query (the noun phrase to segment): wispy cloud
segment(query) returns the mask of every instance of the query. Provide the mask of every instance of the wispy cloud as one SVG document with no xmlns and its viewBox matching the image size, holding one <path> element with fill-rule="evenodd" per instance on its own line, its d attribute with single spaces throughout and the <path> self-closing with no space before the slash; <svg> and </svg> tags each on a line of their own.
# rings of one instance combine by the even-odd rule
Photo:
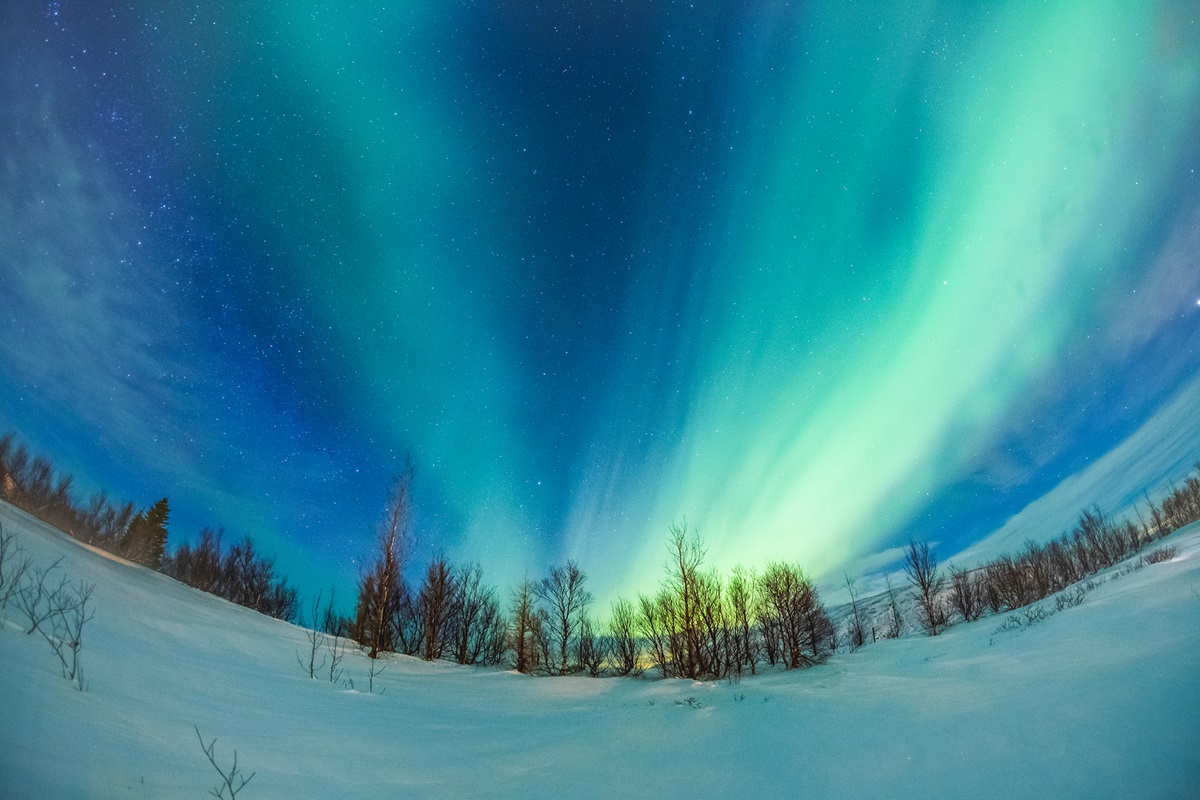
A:
<svg viewBox="0 0 1200 800">
<path fill-rule="evenodd" d="M 140 238 L 137 210 L 121 193 L 111 175 L 67 136 L 54 111 L 54 98 L 44 89 L 44 96 L 12 99 L 38 105 L 44 113 L 20 115 L 39 124 L 18 137 L 12 129 L 4 130 L 5 154 L 0 174 L 0 276 L 0 308 L 11 334 L 0 338 L 0 359 L 9 386 L 23 389 L 24 411 L 52 414 L 60 420 L 123 443 L 135 458 L 152 459 L 155 439 L 169 434 L 154 423 L 179 417 L 166 411 L 182 400 L 172 385 L 197 379 L 168 344 L 186 334 L 183 321 L 167 297 L 163 274 L 155 270 L 149 241 Z"/>
<path fill-rule="evenodd" d="M 1153 496 L 1162 493 L 1168 481 L 1178 478 L 1200 459 L 1196 444 L 1200 439 L 1200 376 L 1181 387 L 1155 415 L 1117 446 L 1085 470 L 1071 476 L 1008 520 L 1005 524 L 956 556 L 955 561 L 972 563 L 1019 548 L 1026 539 L 1045 540 L 1056 536 L 1073 525 L 1082 509 L 1098 504 L 1103 512 L 1120 515 L 1130 511 L 1145 489 Z"/>
</svg>

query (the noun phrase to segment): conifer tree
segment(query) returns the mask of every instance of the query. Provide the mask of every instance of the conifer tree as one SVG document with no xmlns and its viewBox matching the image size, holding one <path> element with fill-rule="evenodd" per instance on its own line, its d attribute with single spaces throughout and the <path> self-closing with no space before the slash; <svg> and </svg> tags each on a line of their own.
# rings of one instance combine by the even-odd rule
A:
<svg viewBox="0 0 1200 800">
<path fill-rule="evenodd" d="M 121 551 L 126 558 L 156 570 L 161 568 L 168 534 L 166 528 L 169 517 L 168 498 L 163 498 L 152 505 L 148 510 L 138 513 L 131 522 L 122 540 Z"/>
</svg>

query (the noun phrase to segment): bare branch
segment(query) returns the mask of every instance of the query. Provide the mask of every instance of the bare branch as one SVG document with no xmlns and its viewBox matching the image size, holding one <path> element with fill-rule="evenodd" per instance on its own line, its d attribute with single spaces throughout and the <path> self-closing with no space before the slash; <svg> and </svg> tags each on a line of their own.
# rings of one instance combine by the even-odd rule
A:
<svg viewBox="0 0 1200 800">
<path fill-rule="evenodd" d="M 81 581 L 76 585 L 66 587 L 59 592 L 60 598 L 53 603 L 54 611 L 49 619 L 50 631 L 43 627 L 39 629 L 60 662 L 63 676 L 74 683 L 81 692 L 84 688 L 80 658 L 82 643 L 82 632 L 84 625 L 94 617 L 94 612 L 87 608 L 96 585 Z"/>
<path fill-rule="evenodd" d="M 315 674 L 325 666 L 325 659 L 323 655 L 321 663 L 317 664 L 316 659 L 325 641 L 325 635 L 319 628 L 319 622 L 321 614 L 321 608 L 322 592 L 318 592 L 311 605 L 310 614 L 310 628 L 306 630 L 306 638 L 309 644 L 309 657 L 306 665 L 297 652 L 297 659 L 302 668 L 307 669 L 310 679 L 315 679 Z"/>
<path fill-rule="evenodd" d="M 54 570 L 58 568 L 63 559 L 61 557 L 45 568 L 29 566 L 26 580 L 17 588 L 15 595 L 15 604 L 25 615 L 29 622 L 29 628 L 25 631 L 27 635 L 39 630 L 40 626 L 56 614 L 64 610 L 63 603 L 70 601 L 62 596 L 69 581 L 65 575 L 61 577 L 58 586 L 54 587 L 47 582 Z"/>
<path fill-rule="evenodd" d="M 326 639 L 325 644 L 326 652 L 328 656 L 328 678 L 331 683 L 337 683 L 341 681 L 343 674 L 340 664 L 346 652 L 346 641 L 340 637 L 333 636 Z"/>
<path fill-rule="evenodd" d="M 235 750 L 233 756 L 233 762 L 227 774 L 216 762 L 215 751 L 216 738 L 206 745 L 200 732 L 198 726 L 194 726 L 199 741 L 208 761 L 218 773 L 222 779 L 222 783 L 208 791 L 210 795 L 221 800 L 235 800 L 237 793 L 243 789 L 257 773 L 252 772 L 247 777 L 242 773 L 237 763 L 237 751 Z"/>
</svg>

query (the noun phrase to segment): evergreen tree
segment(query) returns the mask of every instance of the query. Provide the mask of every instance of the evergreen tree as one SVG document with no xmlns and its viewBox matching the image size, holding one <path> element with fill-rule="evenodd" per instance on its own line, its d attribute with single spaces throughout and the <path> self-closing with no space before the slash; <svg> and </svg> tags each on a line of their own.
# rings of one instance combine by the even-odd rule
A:
<svg viewBox="0 0 1200 800">
<path fill-rule="evenodd" d="M 121 548 L 122 556 L 156 570 L 161 568 L 168 534 L 166 527 L 169 516 L 168 500 L 163 498 L 151 506 L 147 511 L 141 512 L 132 520 L 122 540 Z"/>
</svg>

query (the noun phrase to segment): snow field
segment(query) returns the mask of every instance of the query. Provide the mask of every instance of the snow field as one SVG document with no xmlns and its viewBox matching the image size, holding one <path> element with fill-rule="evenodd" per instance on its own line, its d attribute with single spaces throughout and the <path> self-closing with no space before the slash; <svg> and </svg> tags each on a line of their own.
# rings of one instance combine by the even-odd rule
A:
<svg viewBox="0 0 1200 800">
<path fill-rule="evenodd" d="M 579 798 L 625 796 L 712 798 L 751 796 L 762 798 L 1182 798 L 1200 795 L 1200 523 L 1165 540 L 1180 552 L 1173 560 L 1126 572 L 1118 564 L 1081 603 L 1034 624 L 1003 630 L 1005 614 L 954 627 L 936 638 L 913 636 L 875 643 L 806 671 L 770 673 L 732 684 L 650 679 L 540 678 L 387 655 L 373 694 L 367 694 L 369 659 L 350 650 L 342 663 L 355 688 L 310 679 L 295 659 L 309 647 L 303 630 L 189 588 L 149 570 L 95 552 L 9 506 L 0 504 L 0 524 L 39 565 L 62 557 L 62 574 L 95 583 L 95 617 L 84 629 L 82 654 L 86 692 L 73 688 L 40 635 L 25 636 L 17 608 L 0 610 L 0 798 L 166 798 L 202 796 L 220 780 L 203 755 L 193 725 L 216 744 L 217 762 L 228 768 L 236 748 L 239 768 L 256 773 L 239 798 Z"/>
</svg>

